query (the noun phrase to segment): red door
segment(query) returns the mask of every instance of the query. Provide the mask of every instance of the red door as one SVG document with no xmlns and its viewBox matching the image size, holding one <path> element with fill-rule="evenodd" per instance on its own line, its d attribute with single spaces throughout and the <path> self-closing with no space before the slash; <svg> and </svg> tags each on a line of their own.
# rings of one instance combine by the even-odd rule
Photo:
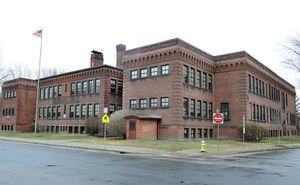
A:
<svg viewBox="0 0 300 185">
<path fill-rule="evenodd" d="M 136 139 L 136 122 L 135 121 L 131 121 L 129 124 L 129 138 L 127 139 Z"/>
</svg>

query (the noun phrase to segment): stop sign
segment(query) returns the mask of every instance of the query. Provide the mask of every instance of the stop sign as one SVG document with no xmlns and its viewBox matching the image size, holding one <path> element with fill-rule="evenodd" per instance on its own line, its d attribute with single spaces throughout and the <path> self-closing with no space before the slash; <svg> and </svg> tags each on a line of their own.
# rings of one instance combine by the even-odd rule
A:
<svg viewBox="0 0 300 185">
<path fill-rule="evenodd" d="M 213 123 L 216 124 L 223 124 L 224 118 L 223 114 L 221 113 L 213 113 Z"/>
</svg>

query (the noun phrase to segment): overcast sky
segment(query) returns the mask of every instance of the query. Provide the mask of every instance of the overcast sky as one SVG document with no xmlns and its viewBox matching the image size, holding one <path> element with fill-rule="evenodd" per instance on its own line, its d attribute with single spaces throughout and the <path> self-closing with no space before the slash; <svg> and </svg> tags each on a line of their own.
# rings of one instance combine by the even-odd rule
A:
<svg viewBox="0 0 300 185">
<path fill-rule="evenodd" d="M 126 45 L 128 49 L 150 44 L 178 37 L 199 48 L 213 55 L 217 55 L 244 50 L 279 75 L 298 88 L 298 95 L 300 86 L 296 81 L 300 75 L 285 69 L 281 62 L 284 54 L 280 45 L 285 43 L 289 37 L 300 33 L 300 26 L 299 22 L 300 14 L 300 1 L 294 0 L 225 0 L 148 0 L 53 0 L 0 0 L 0 46 L 3 63 L 7 66 L 24 65 L 37 70 L 39 53 L 39 38 L 31 34 L 43 26 L 44 31 L 43 40 L 42 67 L 48 67 L 62 69 L 70 71 L 89 67 L 90 52 L 94 49 L 103 52 L 105 63 L 115 66 L 115 46 L 121 43 Z"/>
</svg>

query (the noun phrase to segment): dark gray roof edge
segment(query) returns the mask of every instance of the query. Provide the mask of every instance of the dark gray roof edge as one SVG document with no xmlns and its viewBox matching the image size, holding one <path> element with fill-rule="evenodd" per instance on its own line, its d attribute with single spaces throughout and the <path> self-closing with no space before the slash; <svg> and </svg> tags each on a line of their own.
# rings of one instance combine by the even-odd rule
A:
<svg viewBox="0 0 300 185">
<path fill-rule="evenodd" d="M 241 51 L 232 53 L 227 54 L 219 55 L 213 57 L 215 62 L 231 59 L 245 57 L 247 58 L 263 69 L 270 73 L 276 77 L 290 86 L 295 89 L 295 86 L 292 85 L 288 82 L 273 71 L 263 64 L 256 59 L 248 53 L 245 51 Z"/>
<path fill-rule="evenodd" d="M 128 115 L 130 116 L 126 116 L 125 119 L 134 119 L 149 120 L 161 120 L 161 116 L 156 116 L 152 115 L 148 116 L 134 115 Z"/>
<path fill-rule="evenodd" d="M 74 73 L 78 73 L 91 70 L 103 68 L 108 68 L 120 71 L 122 72 L 123 70 L 119 68 L 112 66 L 104 64 L 104 65 L 99 66 L 95 67 L 82 69 L 68 72 L 59 74 L 57 75 L 50 76 L 39 79 L 41 80 L 45 80 L 58 77 L 66 75 L 69 75 Z"/>
<path fill-rule="evenodd" d="M 22 78 L 17 78 L 10 80 L 5 81 L 4 80 L 3 85 L 7 85 L 6 84 L 15 82 L 19 80 L 22 80 L 34 82 L 37 80 L 25 78 L 20 77 Z"/>
<path fill-rule="evenodd" d="M 197 53 L 207 58 L 212 60 L 213 58 L 214 57 L 210 54 L 198 48 L 183 40 L 179 38 L 175 38 L 173 39 L 167 40 L 160 42 L 139 47 L 131 49 L 125 51 L 125 55 L 128 54 L 132 54 L 149 51 L 153 50 L 168 47 L 166 46 L 180 45 Z"/>
</svg>

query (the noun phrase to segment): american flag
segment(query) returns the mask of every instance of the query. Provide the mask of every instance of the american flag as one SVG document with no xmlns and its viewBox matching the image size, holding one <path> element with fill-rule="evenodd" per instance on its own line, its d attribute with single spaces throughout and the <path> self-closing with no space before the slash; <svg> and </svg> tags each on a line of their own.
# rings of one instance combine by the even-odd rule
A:
<svg viewBox="0 0 300 185">
<path fill-rule="evenodd" d="M 33 34 L 34 36 L 41 37 L 42 35 L 42 30 L 38 30 L 34 33 Z"/>
</svg>

